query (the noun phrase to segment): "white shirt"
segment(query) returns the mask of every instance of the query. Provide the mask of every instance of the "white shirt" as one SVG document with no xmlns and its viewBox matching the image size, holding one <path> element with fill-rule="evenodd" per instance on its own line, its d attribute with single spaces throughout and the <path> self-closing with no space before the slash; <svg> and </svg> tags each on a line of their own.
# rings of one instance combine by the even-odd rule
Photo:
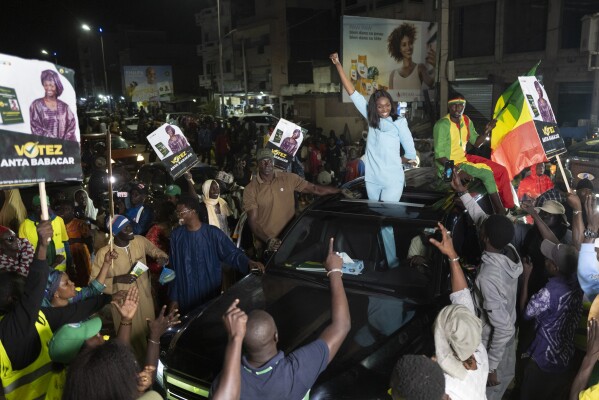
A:
<svg viewBox="0 0 599 400">
<path fill-rule="evenodd" d="M 473 371 L 469 370 L 464 380 L 458 379 L 444 372 L 445 380 L 445 393 L 453 400 L 486 400 L 486 386 L 489 370 L 488 356 L 485 347 L 481 341 L 474 354 L 478 368 Z M 466 306 L 475 315 L 474 305 L 469 288 L 466 288 L 462 290 L 451 294 L 450 297 L 452 304 L 458 304 Z"/>
</svg>

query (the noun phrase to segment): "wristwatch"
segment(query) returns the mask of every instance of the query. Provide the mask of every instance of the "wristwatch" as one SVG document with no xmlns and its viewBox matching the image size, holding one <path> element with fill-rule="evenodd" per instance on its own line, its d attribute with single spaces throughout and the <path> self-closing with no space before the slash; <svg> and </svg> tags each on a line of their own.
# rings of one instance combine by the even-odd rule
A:
<svg viewBox="0 0 599 400">
<path fill-rule="evenodd" d="M 584 230 L 584 237 L 587 239 L 594 239 L 598 237 L 598 233 L 595 231 L 591 230 L 587 228 L 587 229 Z"/>
</svg>

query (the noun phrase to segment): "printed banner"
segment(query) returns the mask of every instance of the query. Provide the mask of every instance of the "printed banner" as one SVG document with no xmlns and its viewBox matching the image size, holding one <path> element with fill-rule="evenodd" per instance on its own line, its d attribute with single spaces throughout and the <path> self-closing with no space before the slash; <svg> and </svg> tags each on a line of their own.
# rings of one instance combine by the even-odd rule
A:
<svg viewBox="0 0 599 400">
<path fill-rule="evenodd" d="M 269 148 L 273 151 L 274 159 L 274 166 L 285 171 L 300 147 L 307 130 L 285 119 L 280 119 L 272 133 L 266 147 Z"/>
<path fill-rule="evenodd" d="M 175 125 L 164 124 L 146 137 L 159 158 L 169 171 L 171 175 L 176 179 L 196 164 L 198 160 L 190 145 L 179 127 Z"/>
<path fill-rule="evenodd" d="M 8 55 L 0 54 L 0 187 L 4 189 L 31 185 L 39 182 L 72 181 L 82 181 L 80 153 L 80 135 L 76 107 L 76 97 L 73 80 L 74 71 L 44 61 L 28 60 Z"/>
<path fill-rule="evenodd" d="M 537 132 L 547 158 L 551 158 L 562 153 L 566 152 L 564 141 L 559 133 L 559 129 L 551 106 L 544 88 L 538 81 L 535 76 L 526 76 L 518 78 L 528 108 L 532 117 Z"/>
<path fill-rule="evenodd" d="M 125 96 L 128 102 L 153 102 L 168 101 L 173 93 L 172 69 L 171 66 L 124 66 Z"/>
<path fill-rule="evenodd" d="M 395 101 L 424 101 L 423 90 L 434 89 L 436 70 L 437 24 L 432 22 L 414 21 L 347 16 L 343 16 L 342 63 L 344 70 L 358 92 L 368 98 L 377 89 L 387 90 Z M 349 96 L 343 90 L 343 102 L 350 102 Z"/>
</svg>

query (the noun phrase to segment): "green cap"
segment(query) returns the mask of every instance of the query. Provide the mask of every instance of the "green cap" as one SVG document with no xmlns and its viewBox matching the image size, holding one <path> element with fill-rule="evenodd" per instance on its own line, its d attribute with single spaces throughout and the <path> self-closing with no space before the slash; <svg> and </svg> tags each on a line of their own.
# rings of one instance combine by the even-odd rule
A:
<svg viewBox="0 0 599 400">
<path fill-rule="evenodd" d="M 32 200 L 32 205 L 35 206 L 40 206 L 41 204 L 41 200 L 39 195 L 35 195 Z M 46 196 L 46 200 L 47 204 L 50 204 L 50 201 L 49 196 Z"/>
<path fill-rule="evenodd" d="M 53 336 L 48 345 L 50 357 L 53 361 L 65 364 L 72 362 L 79 352 L 86 340 L 93 337 L 98 334 L 102 326 L 101 318 L 96 317 L 86 321 L 78 323 L 67 324 L 61 327 Z"/>
<path fill-rule="evenodd" d="M 264 149 L 259 149 L 256 154 L 256 160 L 259 161 L 263 159 L 269 158 L 273 159 L 275 157 L 274 156 L 271 149 L 267 149 L 263 148 Z"/>
<path fill-rule="evenodd" d="M 168 185 L 165 190 L 164 194 L 168 196 L 173 196 L 180 195 L 181 193 L 181 189 L 178 185 L 172 184 L 173 185 Z"/>
</svg>

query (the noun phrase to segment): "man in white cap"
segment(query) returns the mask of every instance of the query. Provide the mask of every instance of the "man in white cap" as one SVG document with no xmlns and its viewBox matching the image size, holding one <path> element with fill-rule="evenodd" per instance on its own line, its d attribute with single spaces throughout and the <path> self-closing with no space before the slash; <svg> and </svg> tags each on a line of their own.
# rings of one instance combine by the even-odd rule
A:
<svg viewBox="0 0 599 400">
<path fill-rule="evenodd" d="M 476 315 L 471 293 L 469 289 L 451 238 L 443 225 L 439 223 L 442 234 L 442 243 L 430 238 L 431 243 L 449 258 L 452 290 L 450 297 L 452 304 L 442 309 L 435 320 L 434 327 L 434 336 L 437 361 L 443 370 L 445 377 L 445 393 L 453 400 L 465 400 L 486 399 L 486 389 L 489 370 L 489 364 L 487 352 L 482 341 L 482 322 Z"/>
</svg>

